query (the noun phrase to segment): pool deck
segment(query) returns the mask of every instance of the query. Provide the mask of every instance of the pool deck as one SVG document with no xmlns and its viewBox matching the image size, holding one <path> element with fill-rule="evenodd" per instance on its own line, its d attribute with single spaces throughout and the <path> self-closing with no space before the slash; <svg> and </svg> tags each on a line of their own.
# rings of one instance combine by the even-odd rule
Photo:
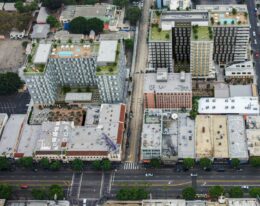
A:
<svg viewBox="0 0 260 206">
<path fill-rule="evenodd" d="M 50 56 L 50 58 L 75 58 L 88 57 L 98 52 L 98 45 L 94 44 L 90 45 L 85 44 L 87 45 L 62 45 L 52 49 Z"/>
</svg>

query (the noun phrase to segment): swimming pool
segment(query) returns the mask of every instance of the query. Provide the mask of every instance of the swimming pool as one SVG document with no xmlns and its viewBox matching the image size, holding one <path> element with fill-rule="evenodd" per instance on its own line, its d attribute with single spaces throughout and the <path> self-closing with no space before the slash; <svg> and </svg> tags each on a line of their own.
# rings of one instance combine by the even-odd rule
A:
<svg viewBox="0 0 260 206">
<path fill-rule="evenodd" d="M 73 52 L 69 51 L 62 51 L 58 52 L 58 55 L 61 57 L 71 57 L 73 54 Z"/>
<path fill-rule="evenodd" d="M 233 24 L 236 24 L 237 20 L 233 18 L 224 18 L 220 19 L 220 21 L 221 25 L 225 24 L 226 21 L 226 24 L 230 25 L 230 23 L 231 25 L 233 21 Z"/>
</svg>

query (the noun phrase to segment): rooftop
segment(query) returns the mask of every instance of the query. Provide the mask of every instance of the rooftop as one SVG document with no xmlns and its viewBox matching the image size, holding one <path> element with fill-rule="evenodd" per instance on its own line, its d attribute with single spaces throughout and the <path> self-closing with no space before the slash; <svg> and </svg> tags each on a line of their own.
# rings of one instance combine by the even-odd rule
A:
<svg viewBox="0 0 260 206">
<path fill-rule="evenodd" d="M 213 17 L 214 22 L 213 23 L 214 26 L 224 26 L 241 25 L 245 25 L 249 26 L 249 21 L 247 13 L 246 15 L 244 14 L 249 12 L 248 11 L 246 5 L 241 5 L 235 4 L 237 5 L 197 5 L 196 9 L 210 11 L 210 15 L 212 19 Z"/>
<path fill-rule="evenodd" d="M 226 121 L 226 116 L 220 116 L 222 115 L 217 116 L 205 115 L 198 115 L 196 118 L 195 124 L 196 146 L 196 157 L 199 158 L 207 157 L 210 158 L 212 157 L 217 158 L 228 158 L 228 149 Z"/>
<path fill-rule="evenodd" d="M 40 43 L 37 48 L 36 53 L 34 57 L 33 63 L 36 64 L 46 64 L 51 50 L 51 43 L 45 43 L 47 44 L 41 43 Z"/>
<path fill-rule="evenodd" d="M 246 119 L 246 129 L 260 129 L 260 116 L 247 116 Z"/>
<path fill-rule="evenodd" d="M 95 17 L 100 18 L 103 20 L 110 19 L 114 17 L 115 16 L 116 6 L 109 4 L 97 4 L 95 5 L 73 5 L 65 6 L 64 10 L 62 12 L 60 17 L 60 21 L 72 20 L 73 19 L 77 17 L 82 16 L 87 18 L 91 18 Z"/>
<path fill-rule="evenodd" d="M 232 97 L 228 98 L 200 98 L 198 112 L 201 114 L 252 114 L 259 114 L 259 110 L 258 97 Z"/>
<path fill-rule="evenodd" d="M 228 143 L 229 149 L 229 157 L 232 158 L 236 158 L 244 160 L 247 160 L 248 158 L 247 144 L 245 136 L 245 126 L 243 117 L 239 115 L 229 115 L 227 118 L 227 123 L 228 135 L 229 145 Z"/>
<path fill-rule="evenodd" d="M 92 97 L 92 93 L 76 93 L 68 92 L 70 93 L 66 93 L 65 100 L 65 102 L 84 102 L 91 101 Z"/>
<path fill-rule="evenodd" d="M 4 155 L 8 157 L 12 157 L 16 145 L 19 138 L 20 132 L 21 129 L 23 124 L 25 121 L 26 115 L 22 114 L 12 114 L 9 118 L 4 129 L 1 139 L 0 144 L 0 149 L 1 153 L 0 155 Z"/>
<path fill-rule="evenodd" d="M 14 200 L 10 201 L 7 201 L 6 206 L 68 206 L 70 205 L 69 201 L 64 201 L 66 200 L 60 201 L 56 201 L 58 202 L 47 200 Z"/>
<path fill-rule="evenodd" d="M 37 22 L 38 23 L 42 23 L 40 24 L 45 23 L 46 23 L 47 18 L 49 14 L 47 13 L 47 9 L 45 7 L 41 7 L 39 11 L 39 13 L 36 20 Z"/>
<path fill-rule="evenodd" d="M 31 38 L 34 39 L 42 39 L 47 38 L 47 36 L 50 31 L 50 25 L 48 24 L 35 24 L 33 27 L 33 31 L 31 35 Z"/>
<path fill-rule="evenodd" d="M 160 28 L 159 28 L 158 24 L 152 24 L 151 28 L 150 29 L 150 41 L 170 41 L 171 37 L 171 30 L 163 30 Z"/>
<path fill-rule="evenodd" d="M 229 198 L 227 199 L 228 205 L 229 206 L 259 206 L 260 204 L 259 205 L 259 200 L 252 198 Z"/>
<path fill-rule="evenodd" d="M 167 81 L 161 82 L 163 81 L 157 81 L 157 74 L 155 73 L 148 73 L 144 74 L 144 93 L 150 93 L 155 91 L 158 92 L 191 92 L 192 88 L 191 77 L 191 73 L 168 73 L 168 77 Z"/>
<path fill-rule="evenodd" d="M 260 156 L 260 129 L 248 129 L 247 128 L 246 133 L 248 144 L 248 148 L 250 156 Z"/>
<path fill-rule="evenodd" d="M 212 39 L 213 37 L 212 31 L 211 27 L 203 26 L 196 26 L 196 25 L 192 27 L 192 39 L 196 41 L 208 41 Z"/>
<path fill-rule="evenodd" d="M 181 199 L 174 199 L 168 200 L 164 199 L 166 200 L 161 199 L 157 200 L 153 199 L 154 200 L 143 200 L 142 202 L 142 206 L 186 206 L 186 201 Z"/>
<path fill-rule="evenodd" d="M 229 85 L 230 95 L 230 97 L 241 97 L 243 96 L 248 97 L 253 96 L 252 85 Z"/>
<path fill-rule="evenodd" d="M 225 75 L 228 76 L 241 75 L 239 76 L 250 75 L 254 75 L 254 69 L 252 61 L 249 61 L 241 63 L 233 64 L 225 68 Z"/>
<path fill-rule="evenodd" d="M 8 115 L 5 113 L 0 113 L 0 136 L 1 138 L 2 131 L 8 119 Z"/>
</svg>

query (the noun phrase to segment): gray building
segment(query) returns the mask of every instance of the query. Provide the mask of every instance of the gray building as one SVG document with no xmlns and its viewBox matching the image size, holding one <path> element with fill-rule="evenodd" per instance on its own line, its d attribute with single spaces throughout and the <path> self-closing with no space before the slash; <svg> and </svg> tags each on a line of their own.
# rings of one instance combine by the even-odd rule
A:
<svg viewBox="0 0 260 206">
<path fill-rule="evenodd" d="M 40 44 L 32 50 L 33 58 L 32 63 L 28 63 L 24 71 L 24 73 L 28 87 L 34 103 L 39 104 L 53 104 L 56 99 L 58 90 L 60 87 L 67 86 L 74 88 L 90 86 L 98 86 L 99 92 L 101 95 L 101 99 L 103 103 L 114 103 L 123 101 L 123 97 L 125 74 L 125 60 L 122 42 L 121 44 L 114 40 L 115 49 L 113 62 L 97 67 L 97 60 L 101 54 L 100 51 L 104 49 L 102 45 L 107 43 L 102 41 L 100 45 L 95 43 L 94 44 L 78 45 L 59 45 L 54 47 L 50 44 Z M 113 51 L 110 50 L 109 53 Z"/>
</svg>

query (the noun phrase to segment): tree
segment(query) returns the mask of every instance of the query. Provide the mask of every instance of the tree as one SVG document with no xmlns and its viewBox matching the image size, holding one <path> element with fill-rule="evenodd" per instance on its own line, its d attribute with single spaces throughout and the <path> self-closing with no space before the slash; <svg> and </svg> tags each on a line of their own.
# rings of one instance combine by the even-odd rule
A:
<svg viewBox="0 0 260 206">
<path fill-rule="evenodd" d="M 96 4 L 97 2 L 97 0 L 85 0 L 85 4 L 92 5 Z"/>
<path fill-rule="evenodd" d="M 135 7 L 131 7 L 127 8 L 126 13 L 126 19 L 129 20 L 131 25 L 135 25 L 140 18 L 141 16 L 141 10 L 137 7 L 133 6 Z"/>
<path fill-rule="evenodd" d="M 201 158 L 199 162 L 201 168 L 205 170 L 206 169 L 211 168 L 212 163 L 210 159 L 206 158 Z"/>
<path fill-rule="evenodd" d="M 243 189 L 242 191 L 241 187 L 233 187 L 227 192 L 229 193 L 229 197 L 232 198 L 242 198 L 243 196 Z"/>
<path fill-rule="evenodd" d="M 120 7 L 121 8 L 126 7 L 128 4 L 128 0 L 113 0 L 113 4 Z"/>
<path fill-rule="evenodd" d="M 234 8 L 232 8 L 232 14 L 235 15 L 237 14 L 237 10 Z"/>
<path fill-rule="evenodd" d="M 70 22 L 69 27 L 70 32 L 76 34 L 90 34 L 88 33 L 92 30 L 97 34 L 101 33 L 103 30 L 104 22 L 101 20 L 97 18 L 92 18 L 87 20 L 86 18 L 82 17 L 76 17 Z"/>
<path fill-rule="evenodd" d="M 7 158 L 5 157 L 0 157 L 0 169 L 1 171 L 6 170 L 8 170 L 10 168 L 10 164 Z"/>
<path fill-rule="evenodd" d="M 92 167 L 97 170 L 100 170 L 101 168 L 101 161 L 97 160 L 96 160 L 92 162 Z"/>
<path fill-rule="evenodd" d="M 83 170 L 84 164 L 82 160 L 78 159 L 74 159 L 72 162 L 72 165 L 71 166 L 73 170 L 79 171 Z"/>
<path fill-rule="evenodd" d="M 251 165 L 251 166 L 256 167 L 260 167 L 260 157 L 250 157 L 249 161 Z"/>
<path fill-rule="evenodd" d="M 50 167 L 50 160 L 49 162 L 48 158 L 42 158 L 39 162 L 40 167 L 44 169 L 49 169 Z"/>
<path fill-rule="evenodd" d="M 134 40 L 132 39 L 126 39 L 125 41 L 124 39 L 126 49 L 132 51 L 132 50 L 134 46 Z"/>
<path fill-rule="evenodd" d="M 209 194 L 211 198 L 216 199 L 220 196 L 224 194 L 224 188 L 221 186 L 213 186 L 209 188 Z"/>
<path fill-rule="evenodd" d="M 190 168 L 194 167 L 195 163 L 194 159 L 190 158 L 185 158 L 183 161 L 183 166 L 187 169 L 192 169 Z"/>
<path fill-rule="evenodd" d="M 151 167 L 155 168 L 159 168 L 161 164 L 161 163 L 160 159 L 154 158 L 152 159 L 151 159 L 150 163 Z"/>
<path fill-rule="evenodd" d="M 23 41 L 22 44 L 23 48 L 26 48 L 28 43 L 28 41 Z"/>
<path fill-rule="evenodd" d="M 0 73 L 0 95 L 2 95 L 13 94 L 13 93 L 17 92 L 18 89 L 22 87 L 23 83 L 17 73 L 8 72 L 6 73 Z"/>
<path fill-rule="evenodd" d="M 145 189 L 141 188 L 130 188 L 132 189 L 126 188 L 122 188 L 124 189 L 121 189 L 117 192 L 116 197 L 119 200 L 140 200 L 147 199 L 148 195 L 148 193 Z"/>
<path fill-rule="evenodd" d="M 107 159 L 103 159 L 105 160 L 102 160 L 101 164 L 101 168 L 104 170 L 106 170 L 106 171 L 111 169 L 111 162 Z"/>
<path fill-rule="evenodd" d="M 53 161 L 50 165 L 50 169 L 54 171 L 58 171 L 61 167 L 61 163 L 58 161 Z"/>
<path fill-rule="evenodd" d="M 37 189 L 33 188 L 31 193 L 34 199 L 39 200 L 43 200 L 47 199 L 47 191 L 44 189 Z"/>
<path fill-rule="evenodd" d="M 22 13 L 26 12 L 30 12 L 36 10 L 38 7 L 38 5 L 36 1 L 31 2 L 30 4 L 25 4 L 25 6 L 22 0 L 18 0 L 15 2 L 15 6 L 14 4 L 15 8 L 19 11 L 18 12 Z"/>
<path fill-rule="evenodd" d="M 59 21 L 54 17 L 55 16 L 49 15 L 47 18 L 46 22 L 51 25 L 49 26 L 52 27 L 59 27 L 60 23 L 59 25 Z"/>
<path fill-rule="evenodd" d="M 255 198 L 260 197 L 260 187 L 253 187 L 255 188 L 251 188 L 249 191 L 249 193 L 250 197 Z"/>
<path fill-rule="evenodd" d="M 3 199 L 9 199 L 11 197 L 12 191 L 12 187 L 9 185 L 5 184 L 1 184 L 0 187 L 0 198 Z"/>
<path fill-rule="evenodd" d="M 22 167 L 27 168 L 32 168 L 33 164 L 33 158 L 31 157 L 23 157 L 19 159 L 18 162 Z"/>
<path fill-rule="evenodd" d="M 61 1 L 63 0 L 43 0 L 43 6 L 44 6 L 51 10 L 56 10 L 60 8 L 63 2 Z"/>
<path fill-rule="evenodd" d="M 57 200 L 62 200 L 64 197 L 64 193 L 63 188 L 59 185 L 51 185 L 48 192 L 48 195 L 50 199 L 54 199 L 55 195 L 57 198 Z"/>
<path fill-rule="evenodd" d="M 194 200 L 196 196 L 196 192 L 194 188 L 190 187 L 188 187 L 182 190 L 182 198 L 186 200 Z"/>
<path fill-rule="evenodd" d="M 238 167 L 240 164 L 240 160 L 238 158 L 234 158 L 232 159 L 231 160 L 231 166 L 234 168 L 238 168 Z"/>
</svg>

